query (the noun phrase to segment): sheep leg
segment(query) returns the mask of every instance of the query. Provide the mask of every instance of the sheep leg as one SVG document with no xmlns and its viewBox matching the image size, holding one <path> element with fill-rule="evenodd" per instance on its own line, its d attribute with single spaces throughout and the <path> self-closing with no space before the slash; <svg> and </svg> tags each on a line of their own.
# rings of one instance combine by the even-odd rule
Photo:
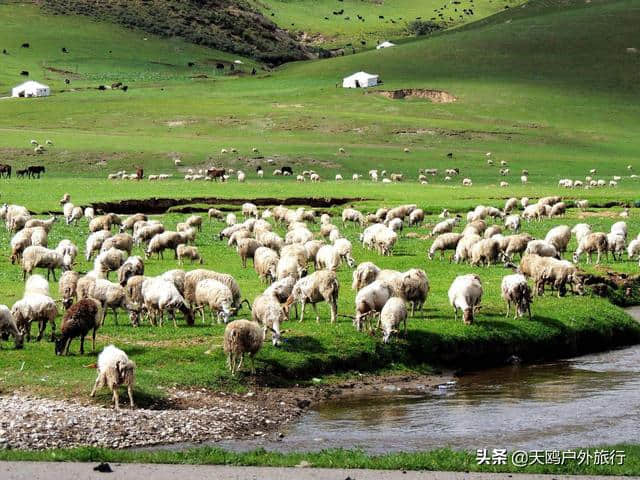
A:
<svg viewBox="0 0 640 480">
<path fill-rule="evenodd" d="M 97 328 L 94 328 L 92 334 L 92 351 L 95 352 L 95 341 Z"/>
<path fill-rule="evenodd" d="M 600 263 L 601 255 L 601 251 L 599 250 L 598 249 L 597 254 L 596 264 L 599 264 Z M 607 256 L 608 258 L 608 255 Z"/>
<path fill-rule="evenodd" d="M 454 320 L 457 321 L 458 310 L 457 306 L 454 306 Z"/>
<path fill-rule="evenodd" d="M 510 309 L 510 304 L 511 304 L 510 300 L 507 300 L 507 310 L 506 317 L 509 317 Z"/>
<path fill-rule="evenodd" d="M 255 374 L 255 370 L 254 355 L 250 355 L 251 369 L 251 374 L 253 375 Z"/>
<path fill-rule="evenodd" d="M 84 342 L 85 336 L 83 335 L 81 335 L 80 340 L 80 354 L 83 355 L 84 355 Z"/>
<path fill-rule="evenodd" d="M 53 276 L 54 281 L 57 281 L 55 272 L 55 268 L 54 270 L 52 267 L 51 272 Z"/>
<path fill-rule="evenodd" d="M 46 326 L 46 321 L 42 320 L 40 320 L 39 323 L 39 333 L 36 340 L 38 342 L 42 340 Z"/>
<path fill-rule="evenodd" d="M 301 300 L 301 311 L 300 318 L 299 322 L 301 323 L 303 320 L 305 311 L 305 307 L 306 305 L 305 300 Z"/>
<path fill-rule="evenodd" d="M 101 374 L 99 374 L 95 381 L 94 386 L 90 394 L 91 397 L 95 397 L 96 391 L 103 386 L 102 378 L 103 380 L 103 378 Z"/>
<path fill-rule="evenodd" d="M 415 312 L 415 302 L 412 301 L 411 304 L 411 317 L 413 317 Z"/>
<path fill-rule="evenodd" d="M 113 396 L 113 400 L 115 405 L 115 410 L 118 411 L 120 410 L 119 405 L 119 396 L 117 391 L 117 387 L 112 387 Z"/>
<path fill-rule="evenodd" d="M 133 398 L 133 387 L 132 385 L 128 385 L 127 387 L 127 391 L 130 403 L 130 407 L 133 408 L 135 408 L 135 406 Z"/>
<path fill-rule="evenodd" d="M 314 312 L 316 316 L 316 321 L 319 325 L 319 315 L 318 315 L 316 303 L 312 303 L 312 305 Z"/>
<path fill-rule="evenodd" d="M 63 350 L 67 356 L 69 355 L 70 345 L 72 340 L 73 339 L 69 338 L 66 343 L 65 348 Z"/>
<path fill-rule="evenodd" d="M 332 324 L 336 323 L 337 315 L 337 304 L 336 299 L 334 299 L 330 302 L 331 316 L 331 322 Z"/>
</svg>

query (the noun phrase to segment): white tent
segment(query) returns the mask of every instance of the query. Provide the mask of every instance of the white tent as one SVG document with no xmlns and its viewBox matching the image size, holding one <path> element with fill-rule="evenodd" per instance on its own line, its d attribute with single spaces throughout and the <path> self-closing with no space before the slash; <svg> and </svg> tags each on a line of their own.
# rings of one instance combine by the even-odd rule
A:
<svg viewBox="0 0 640 480">
<path fill-rule="evenodd" d="M 389 41 L 384 41 L 386 42 L 383 42 L 376 47 L 376 49 L 382 49 L 391 47 L 395 46 L 395 44 Z"/>
<path fill-rule="evenodd" d="M 343 88 L 363 88 L 375 86 L 378 84 L 378 75 L 374 75 L 361 71 L 344 78 L 342 83 Z"/>
<path fill-rule="evenodd" d="M 35 81 L 27 81 L 17 86 L 12 89 L 12 97 L 35 97 L 50 96 L 50 90 L 49 86 L 39 83 Z"/>
</svg>

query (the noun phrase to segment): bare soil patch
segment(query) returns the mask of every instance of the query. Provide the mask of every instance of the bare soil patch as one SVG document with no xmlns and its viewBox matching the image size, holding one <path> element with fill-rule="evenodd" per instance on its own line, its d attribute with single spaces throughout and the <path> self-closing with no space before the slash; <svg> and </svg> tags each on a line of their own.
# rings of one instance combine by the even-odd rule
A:
<svg viewBox="0 0 640 480">
<path fill-rule="evenodd" d="M 411 89 L 387 90 L 377 90 L 369 91 L 366 93 L 381 95 L 391 99 L 419 98 L 423 99 L 427 99 L 434 103 L 452 103 L 458 100 L 455 96 L 445 91 L 430 89 L 421 89 L 409 88 Z"/>
</svg>

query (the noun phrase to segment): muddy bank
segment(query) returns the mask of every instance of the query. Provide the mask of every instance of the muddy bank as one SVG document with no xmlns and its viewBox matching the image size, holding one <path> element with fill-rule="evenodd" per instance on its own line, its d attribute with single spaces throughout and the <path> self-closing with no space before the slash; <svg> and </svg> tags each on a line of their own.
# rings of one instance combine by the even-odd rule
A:
<svg viewBox="0 0 640 480">
<path fill-rule="evenodd" d="M 452 103 L 457 101 L 457 97 L 445 91 L 440 90 L 409 88 L 410 89 L 386 90 L 375 90 L 366 92 L 369 94 L 377 94 L 392 99 L 418 98 L 427 99 L 434 103 Z"/>
<path fill-rule="evenodd" d="M 191 198 L 164 198 L 132 199 L 109 202 L 97 202 L 90 205 L 99 212 L 110 212 L 120 214 L 132 214 L 137 213 L 158 214 L 165 213 L 170 209 L 182 206 L 188 206 L 180 211 L 206 211 L 206 209 L 189 205 L 195 204 L 218 205 L 241 205 L 246 202 L 250 202 L 262 207 L 282 205 L 289 206 L 307 206 L 315 208 L 326 208 L 343 205 L 349 203 L 366 201 L 366 198 L 347 198 L 337 198 L 293 197 L 281 199 L 269 197 L 261 198 L 230 198 L 208 197 L 193 197 Z"/>
</svg>

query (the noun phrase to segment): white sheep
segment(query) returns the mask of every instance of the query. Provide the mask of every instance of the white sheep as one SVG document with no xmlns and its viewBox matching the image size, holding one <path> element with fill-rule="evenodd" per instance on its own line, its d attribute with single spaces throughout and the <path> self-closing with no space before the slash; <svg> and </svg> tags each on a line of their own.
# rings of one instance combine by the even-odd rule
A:
<svg viewBox="0 0 640 480">
<path fill-rule="evenodd" d="M 149 313 L 152 323 L 161 326 L 165 310 L 168 311 L 173 321 L 174 327 L 178 327 L 175 315 L 175 310 L 179 310 L 184 314 L 187 324 L 191 325 L 194 323 L 191 310 L 187 307 L 186 302 L 173 281 L 160 277 L 154 277 L 145 280 L 142 284 L 141 292 L 145 307 Z"/>
<path fill-rule="evenodd" d="M 355 306 L 356 314 L 354 319 L 354 323 L 358 331 L 362 331 L 363 323 L 362 322 L 379 313 L 387 302 L 393 295 L 393 288 L 387 283 L 383 281 L 377 280 L 360 289 L 356 295 L 355 302 Z M 371 323 L 369 320 L 369 329 L 371 329 Z"/>
<path fill-rule="evenodd" d="M 230 288 L 223 283 L 215 279 L 209 278 L 198 282 L 195 289 L 195 302 L 196 308 L 200 310 L 203 325 L 205 322 L 205 316 L 204 311 L 205 307 L 209 307 L 212 321 L 214 320 L 214 311 L 216 314 L 218 324 L 222 321 L 226 324 L 233 313 L 233 294 Z"/>
<path fill-rule="evenodd" d="M 397 334 L 401 323 L 404 323 L 404 333 L 406 337 L 407 329 L 406 321 L 408 315 L 405 303 L 403 299 L 398 297 L 391 297 L 385 304 L 380 313 L 380 323 L 382 331 L 382 338 L 384 343 L 388 343 L 392 334 Z"/>
<path fill-rule="evenodd" d="M 18 349 L 23 348 L 24 342 L 24 336 L 19 330 L 12 314 L 8 307 L 5 305 L 0 305 L 0 337 L 4 338 L 9 335 L 14 337 L 15 348 Z"/>
<path fill-rule="evenodd" d="M 473 323 L 475 310 L 479 307 L 483 293 L 483 288 L 480 278 L 474 274 L 469 274 L 456 277 L 448 291 L 448 296 L 450 304 L 454 309 L 455 315 L 457 321 L 458 309 L 462 309 L 464 323 L 469 325 Z"/>
<path fill-rule="evenodd" d="M 339 292 L 339 285 L 335 272 L 328 270 L 318 270 L 312 274 L 298 280 L 294 286 L 292 292 L 285 305 L 287 309 L 295 302 L 299 302 L 301 305 L 300 323 L 304 318 L 305 305 L 310 302 L 316 315 L 316 322 L 320 323 L 316 304 L 323 301 L 327 302 L 330 306 L 331 314 L 331 324 L 335 323 L 337 316 L 337 303 Z"/>
<path fill-rule="evenodd" d="M 597 257 L 596 264 L 600 263 L 602 253 L 607 253 L 608 246 L 607 235 L 601 232 L 597 232 L 593 233 L 590 233 L 583 237 L 581 239 L 576 250 L 573 255 L 573 259 L 574 263 L 578 263 L 580 256 L 584 253 L 588 253 L 587 263 L 590 263 L 594 251 L 597 252 Z"/>
<path fill-rule="evenodd" d="M 98 375 L 90 397 L 94 397 L 98 389 L 107 386 L 112 392 L 115 409 L 119 411 L 119 402 L 118 387 L 126 385 L 131 408 L 135 407 L 133 396 L 133 389 L 135 382 L 135 372 L 136 366 L 134 362 L 129 359 L 125 352 L 124 352 L 113 345 L 109 345 L 99 354 L 97 363 Z"/>
<path fill-rule="evenodd" d="M 529 318 L 531 320 L 531 311 L 530 306 L 532 302 L 532 291 L 524 275 L 518 273 L 503 277 L 501 284 L 502 297 L 507 303 L 507 311 L 506 316 L 509 317 L 510 307 L 513 302 L 515 308 L 514 318 L 521 317 L 528 312 Z"/>
<path fill-rule="evenodd" d="M 251 361 L 251 372 L 255 373 L 254 360 L 255 354 L 260 350 L 265 338 L 265 330 L 263 326 L 255 322 L 249 321 L 245 319 L 240 319 L 232 322 L 226 326 L 223 338 L 223 349 L 227 356 L 227 362 L 232 375 L 236 374 L 242 365 L 244 354 L 248 353 Z"/>
</svg>

